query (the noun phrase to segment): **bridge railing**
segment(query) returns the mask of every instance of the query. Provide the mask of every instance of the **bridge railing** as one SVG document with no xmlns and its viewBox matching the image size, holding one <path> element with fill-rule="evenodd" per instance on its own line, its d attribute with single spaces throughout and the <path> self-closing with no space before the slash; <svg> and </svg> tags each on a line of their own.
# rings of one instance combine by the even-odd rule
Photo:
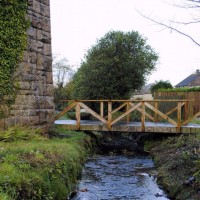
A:
<svg viewBox="0 0 200 200">
<path fill-rule="evenodd" d="M 64 115 L 68 112 L 74 109 L 76 121 L 77 130 L 79 130 L 81 125 L 81 115 L 83 110 L 97 120 L 102 122 L 108 129 L 108 130 L 112 130 L 112 126 L 116 124 L 125 119 L 127 123 L 134 122 L 131 115 L 136 112 L 140 119 L 141 125 L 141 130 L 145 132 L 145 121 L 160 122 L 167 122 L 173 124 L 177 128 L 177 132 L 179 132 L 181 127 L 187 124 L 194 118 L 200 116 L 200 111 L 191 115 L 189 112 L 190 100 L 155 100 L 147 101 L 139 100 L 141 101 L 133 100 L 63 100 L 63 102 L 67 103 L 67 107 L 55 117 L 55 120 L 59 119 L 60 117 Z M 165 109 L 162 109 L 163 105 L 165 105 Z"/>
</svg>

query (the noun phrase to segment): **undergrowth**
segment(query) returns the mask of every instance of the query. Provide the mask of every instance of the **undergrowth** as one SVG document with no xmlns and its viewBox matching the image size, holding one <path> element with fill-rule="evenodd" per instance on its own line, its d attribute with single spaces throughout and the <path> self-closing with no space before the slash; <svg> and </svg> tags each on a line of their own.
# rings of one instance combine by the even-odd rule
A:
<svg viewBox="0 0 200 200">
<path fill-rule="evenodd" d="M 68 132 L 61 129 L 57 130 L 53 138 L 50 139 L 42 135 L 39 129 L 34 129 L 18 127 L 13 127 L 5 131 L 0 133 L 1 140 L 0 145 L 0 199 L 3 200 L 37 200 L 49 200 L 53 199 L 62 200 L 66 199 L 75 186 L 77 178 L 88 153 L 91 139 L 81 132 Z M 57 137 L 61 134 L 66 136 L 62 139 Z"/>
<path fill-rule="evenodd" d="M 12 126 L 5 130 L 0 130 L 0 141 L 7 142 L 12 142 L 20 140 L 44 140 L 45 138 L 46 137 L 42 136 L 42 130 L 38 128 L 33 128 L 18 126 Z"/>
<path fill-rule="evenodd" d="M 154 158 L 155 163 L 158 168 L 158 180 L 161 185 L 168 191 L 171 198 L 178 200 L 184 200 L 193 199 L 195 200 L 200 199 L 199 188 L 200 190 L 200 134 L 186 134 L 178 136 L 171 137 L 162 141 L 160 141 L 160 145 L 153 148 L 151 152 Z"/>
</svg>

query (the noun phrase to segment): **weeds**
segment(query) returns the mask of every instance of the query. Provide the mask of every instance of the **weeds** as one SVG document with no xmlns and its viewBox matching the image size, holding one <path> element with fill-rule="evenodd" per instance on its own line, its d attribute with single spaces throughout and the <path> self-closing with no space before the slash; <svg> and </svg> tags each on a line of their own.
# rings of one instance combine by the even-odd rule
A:
<svg viewBox="0 0 200 200">
<path fill-rule="evenodd" d="M 42 135 L 42 130 L 38 128 L 33 129 L 33 128 L 18 126 L 12 126 L 14 127 L 10 127 L 6 130 L 1 130 L 0 133 L 0 141 L 7 142 L 13 142 L 19 140 L 40 140 L 40 139 L 44 140 L 44 137 Z"/>
</svg>

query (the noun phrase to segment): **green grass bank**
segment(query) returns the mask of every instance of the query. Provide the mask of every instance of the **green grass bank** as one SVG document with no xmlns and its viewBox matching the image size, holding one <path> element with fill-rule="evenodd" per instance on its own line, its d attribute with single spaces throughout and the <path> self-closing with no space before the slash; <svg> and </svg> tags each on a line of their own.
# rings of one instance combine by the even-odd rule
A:
<svg viewBox="0 0 200 200">
<path fill-rule="evenodd" d="M 62 200 L 66 199 L 75 186 L 77 178 L 90 151 L 92 146 L 92 142 L 91 138 L 82 132 L 76 132 L 61 130 L 53 131 L 54 136 L 51 138 L 41 135 L 41 130 L 21 127 L 13 127 L 5 131 L 0 131 L 0 200 L 40 200 L 49 200 L 53 199 Z"/>
<path fill-rule="evenodd" d="M 168 193 L 170 198 L 176 200 L 200 200 L 200 134 L 186 134 L 184 135 L 170 137 L 166 139 L 162 139 L 162 141 L 152 141 L 146 142 L 145 148 L 150 152 L 154 160 L 156 166 L 158 170 L 158 182 Z"/>
</svg>

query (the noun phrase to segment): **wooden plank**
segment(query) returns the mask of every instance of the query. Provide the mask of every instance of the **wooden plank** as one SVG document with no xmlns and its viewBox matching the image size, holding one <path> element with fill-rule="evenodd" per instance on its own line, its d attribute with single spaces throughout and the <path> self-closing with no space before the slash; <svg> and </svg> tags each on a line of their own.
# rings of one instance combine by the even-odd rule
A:
<svg viewBox="0 0 200 200">
<path fill-rule="evenodd" d="M 81 102 L 79 103 L 81 107 L 85 109 L 85 110 L 96 118 L 103 122 L 105 124 L 107 124 L 107 121 L 102 117 L 95 112 L 87 106 Z"/>
<path fill-rule="evenodd" d="M 153 117 L 145 111 L 145 116 L 154 122 L 155 122 L 155 121 L 154 117 Z M 137 110 L 141 113 L 142 113 L 142 109 L 138 108 Z"/>
<path fill-rule="evenodd" d="M 183 122 L 182 125 L 186 125 L 187 124 L 192 120 L 197 117 L 200 116 L 200 112 L 197 113 L 188 119 Z"/>
<path fill-rule="evenodd" d="M 169 122 L 176 126 L 177 126 L 177 123 L 169 117 L 157 109 L 153 107 L 153 106 L 146 102 L 145 101 L 145 105 L 151 109 L 163 118 L 167 120 Z"/>
<path fill-rule="evenodd" d="M 112 123 L 111 125 L 112 119 L 112 102 L 108 102 L 108 123 L 107 121 L 108 130 L 111 131 L 112 127 Z"/>
<path fill-rule="evenodd" d="M 71 104 L 67 107 L 60 113 L 56 116 L 55 117 L 54 119 L 56 120 L 60 118 L 62 116 L 67 112 L 72 109 L 72 108 L 76 106 L 77 102 L 75 102 Z"/>
<path fill-rule="evenodd" d="M 154 117 L 153 117 L 149 114 L 146 112 L 145 111 L 145 116 L 154 122 L 155 122 Z M 137 110 L 141 113 L 142 113 L 142 109 L 138 107 Z M 130 103 L 129 103 L 132 107 L 136 104 Z"/>
<path fill-rule="evenodd" d="M 129 102 L 127 102 L 126 105 L 126 112 L 129 110 L 130 106 Z M 128 114 L 127 117 L 126 121 L 127 121 L 128 124 L 130 121 L 130 114 Z"/>
<path fill-rule="evenodd" d="M 157 123 L 145 122 L 145 132 L 160 133 L 171 133 L 176 134 L 177 132 L 177 128 L 168 123 Z M 141 122 L 137 123 L 135 123 L 133 122 L 128 124 L 125 122 L 118 125 L 116 125 L 112 126 L 112 131 L 129 132 L 134 132 L 138 133 L 141 132 Z M 80 130 L 87 130 L 104 131 L 108 131 L 107 125 L 104 124 L 100 122 L 94 121 L 89 122 L 88 120 L 81 120 L 81 125 Z M 77 130 L 76 124 L 76 120 L 69 120 L 72 122 L 66 123 L 67 120 L 57 120 L 61 122 L 59 124 L 58 121 L 55 125 L 59 126 L 63 126 L 69 129 L 70 130 Z M 181 127 L 181 133 L 196 133 L 199 129 L 200 131 L 200 125 L 193 125 L 189 126 L 189 125 L 185 127 Z"/>
<path fill-rule="evenodd" d="M 176 111 L 177 111 L 178 107 L 177 106 L 175 107 L 166 113 L 167 116 Z"/>
<path fill-rule="evenodd" d="M 84 100 L 78 99 L 80 100 L 61 100 L 59 101 L 70 102 L 102 102 L 100 101 L 105 102 L 135 102 L 137 103 L 142 101 L 139 100 L 120 100 L 122 99 L 118 100 L 104 100 L 106 99 L 98 100 Z M 195 102 L 195 100 L 181 99 L 155 99 L 153 100 L 147 100 L 144 102 L 181 102 L 179 101 L 184 102 Z"/>
<path fill-rule="evenodd" d="M 112 110 L 112 114 L 113 114 L 118 111 L 125 106 L 126 106 L 127 103 L 126 102 L 124 103 L 114 110 Z M 105 119 L 109 118 L 108 117 L 108 116 L 109 115 L 105 116 Z"/>
<path fill-rule="evenodd" d="M 76 123 L 77 129 L 78 130 L 80 130 L 80 122 L 81 118 L 80 113 L 80 103 L 77 103 L 76 108 L 76 119 L 77 125 Z"/>
<path fill-rule="evenodd" d="M 100 103 L 100 115 L 103 119 L 104 115 L 104 102 L 102 100 Z"/>
<path fill-rule="evenodd" d="M 145 105 L 143 101 L 141 104 L 142 108 L 142 112 L 141 121 L 141 131 L 144 132 L 145 132 Z"/>
<path fill-rule="evenodd" d="M 187 102 L 189 100 L 185 99 L 155 99 L 153 100 L 145 100 L 145 102 L 179 102 L 179 101 L 183 102 Z M 118 102 L 138 102 L 136 103 L 141 102 L 144 100 L 107 100 L 105 101 Z M 192 100 L 190 101 L 195 101 L 193 100 Z"/>
<path fill-rule="evenodd" d="M 178 111 L 178 106 L 175 107 L 166 113 L 167 116 L 176 111 L 177 109 Z M 184 102 L 180 104 L 182 105 L 180 106 L 182 106 L 186 103 Z"/>
<path fill-rule="evenodd" d="M 184 120 L 187 120 L 189 115 L 189 106 L 188 102 L 185 102 L 184 111 Z"/>
<path fill-rule="evenodd" d="M 154 121 L 157 122 L 158 122 L 158 115 L 155 111 L 154 113 Z M 154 105 L 155 109 L 159 110 L 158 109 L 158 102 L 154 102 Z"/>
<path fill-rule="evenodd" d="M 180 133 L 181 123 L 181 109 L 182 105 L 181 102 L 178 102 L 178 104 L 177 109 L 178 107 L 177 114 L 177 132 Z"/>
<path fill-rule="evenodd" d="M 139 107 L 140 105 L 141 107 L 141 102 L 137 104 L 131 108 L 123 114 L 116 119 L 112 121 L 111 125 L 115 124 L 117 122 L 133 111 Z"/>
<path fill-rule="evenodd" d="M 113 114 L 118 111 L 122 108 L 128 104 L 126 102 L 124 103 L 114 110 L 112 111 L 112 115 Z"/>
</svg>

